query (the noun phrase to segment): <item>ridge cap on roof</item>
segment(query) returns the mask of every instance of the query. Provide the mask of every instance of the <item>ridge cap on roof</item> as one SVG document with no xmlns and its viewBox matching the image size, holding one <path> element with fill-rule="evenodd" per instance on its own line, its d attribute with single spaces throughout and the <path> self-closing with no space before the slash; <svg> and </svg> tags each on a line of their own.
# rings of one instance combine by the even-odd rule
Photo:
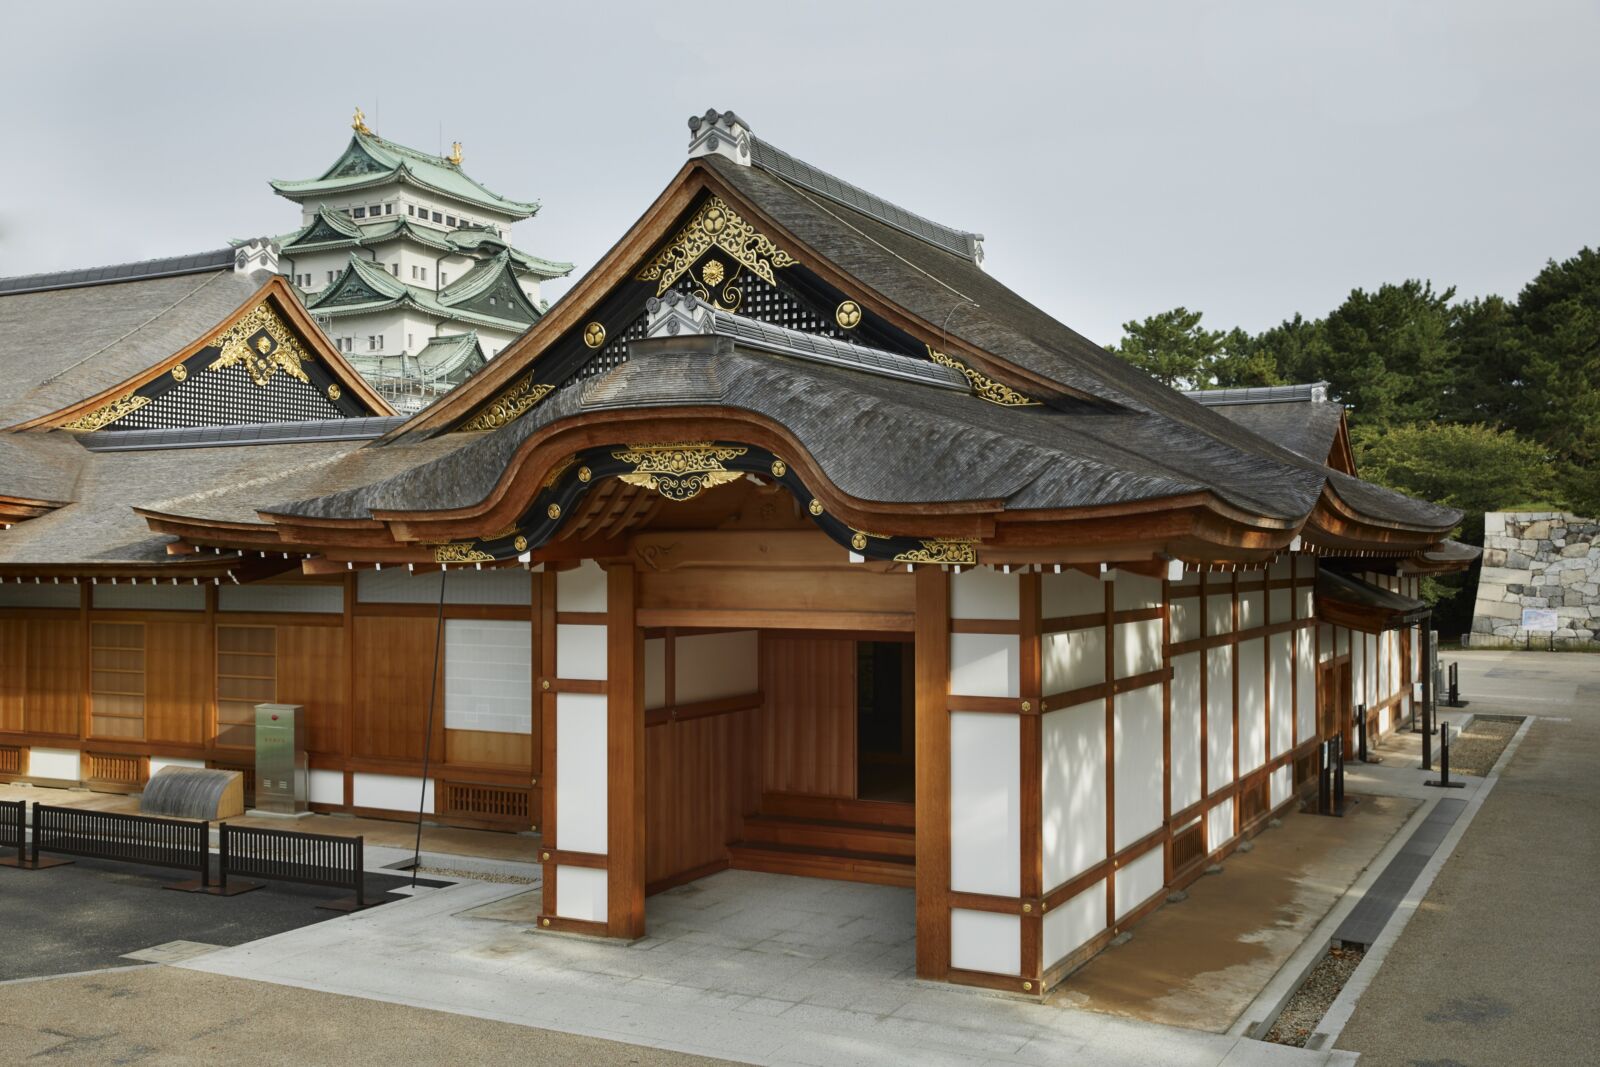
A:
<svg viewBox="0 0 1600 1067">
<path fill-rule="evenodd" d="M 58 271 L 0 277 L 0 296 L 151 279 L 209 272 L 233 268 L 236 254 L 234 248 L 226 247 L 208 251 L 84 268 L 71 268 Z"/>
<path fill-rule="evenodd" d="M 1327 391 L 1330 384 L 1326 380 L 1310 383 L 1297 383 L 1273 386 L 1233 387 L 1192 390 L 1183 390 L 1183 395 L 1205 406 L 1211 407 L 1246 404 L 1308 402 L 1319 403 L 1332 401 Z"/>
</svg>

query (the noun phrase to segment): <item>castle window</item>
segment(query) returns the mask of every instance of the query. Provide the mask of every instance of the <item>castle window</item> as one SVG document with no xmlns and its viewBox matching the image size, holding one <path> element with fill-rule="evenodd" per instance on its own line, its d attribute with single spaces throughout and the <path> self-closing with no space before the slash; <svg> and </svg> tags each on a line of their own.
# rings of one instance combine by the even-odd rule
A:
<svg viewBox="0 0 1600 1067">
<path fill-rule="evenodd" d="M 447 225 L 449 225 L 453 227 L 457 225 L 457 220 L 454 216 L 446 215 L 445 220 Z"/>
<path fill-rule="evenodd" d="M 420 268 L 421 278 L 422 282 L 427 280 L 427 268 L 425 267 Z"/>
<path fill-rule="evenodd" d="M 335 280 L 336 272 L 332 270 L 327 271 L 328 278 L 328 282 L 331 283 Z"/>
<path fill-rule="evenodd" d="M 437 211 L 432 211 L 431 216 L 433 222 L 438 223 L 443 221 L 443 216 L 441 212 Z"/>
<path fill-rule="evenodd" d="M 355 218 L 364 218 L 366 215 L 366 207 L 355 207 L 352 213 Z"/>
<path fill-rule="evenodd" d="M 439 284 L 442 286 L 447 284 L 448 278 L 447 273 L 441 271 L 439 277 Z"/>
<path fill-rule="evenodd" d="M 414 216 L 416 213 L 415 206 L 407 204 L 406 206 L 408 215 Z"/>
<path fill-rule="evenodd" d="M 395 263 L 391 265 L 392 273 L 395 277 L 399 277 L 399 263 Z"/>
</svg>

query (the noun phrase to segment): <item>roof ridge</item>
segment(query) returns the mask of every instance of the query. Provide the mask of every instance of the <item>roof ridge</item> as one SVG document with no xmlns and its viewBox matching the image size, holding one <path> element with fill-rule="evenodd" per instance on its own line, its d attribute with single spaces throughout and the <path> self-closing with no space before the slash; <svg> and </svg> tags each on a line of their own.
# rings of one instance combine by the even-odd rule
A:
<svg viewBox="0 0 1600 1067">
<path fill-rule="evenodd" d="M 233 266 L 236 254 L 234 248 L 228 247 L 197 253 L 192 253 L 96 266 L 0 277 L 0 296 L 150 279 L 211 271 Z"/>
</svg>

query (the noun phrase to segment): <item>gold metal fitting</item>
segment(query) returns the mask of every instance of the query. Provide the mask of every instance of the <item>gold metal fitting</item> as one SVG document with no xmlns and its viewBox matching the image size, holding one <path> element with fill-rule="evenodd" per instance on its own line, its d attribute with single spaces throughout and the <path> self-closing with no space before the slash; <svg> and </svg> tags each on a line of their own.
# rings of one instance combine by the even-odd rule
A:
<svg viewBox="0 0 1600 1067">
<path fill-rule="evenodd" d="M 559 503 L 551 503 L 547 508 L 547 516 L 552 520 L 560 518 L 561 510 Z"/>
<path fill-rule="evenodd" d="M 1025 914 L 1031 914 L 1032 910 L 1032 906 L 1031 903 L 1024 903 L 1022 906 L 1022 912 Z"/>
<path fill-rule="evenodd" d="M 326 390 L 329 400 L 333 401 L 337 401 L 342 394 L 341 387 L 336 383 L 331 383 Z"/>
<path fill-rule="evenodd" d="M 1031 992 L 1033 988 L 1033 983 L 1030 981 L 1023 981 L 1023 990 L 1026 992 Z"/>
<path fill-rule="evenodd" d="M 540 920 L 543 927 L 550 927 L 550 918 L 544 918 Z"/>
<path fill-rule="evenodd" d="M 600 322 L 590 322 L 585 327 L 583 333 L 583 339 L 586 346 L 592 349 L 597 349 L 605 343 L 606 337 L 605 327 Z"/>
<path fill-rule="evenodd" d="M 176 381 L 181 382 L 185 381 L 188 376 L 188 372 L 186 366 L 180 363 L 173 366 L 170 371 L 172 378 Z"/>
<path fill-rule="evenodd" d="M 547 851 L 541 853 L 541 861 L 549 861 L 551 858 L 551 854 Z"/>
<path fill-rule="evenodd" d="M 836 310 L 836 321 L 840 327 L 847 330 L 852 329 L 859 325 L 862 319 L 862 311 L 859 305 L 852 300 L 846 300 L 839 304 Z"/>
<path fill-rule="evenodd" d="M 520 535 L 515 538 L 513 543 L 515 550 L 520 553 L 528 550 L 528 542 L 525 536 Z"/>
<path fill-rule="evenodd" d="M 787 471 L 787 465 L 782 459 L 775 459 L 771 465 L 771 472 L 774 477 L 779 478 L 784 477 Z"/>
<path fill-rule="evenodd" d="M 1023 700 L 1021 703 L 1021 710 L 1024 712 L 1028 712 L 1032 710 L 1031 700 Z"/>
<path fill-rule="evenodd" d="M 588 483 L 592 478 L 592 472 L 590 468 L 586 466 L 580 466 L 577 473 L 578 480 L 582 483 Z"/>
<path fill-rule="evenodd" d="M 541 688 L 544 690 L 549 690 L 551 687 L 551 682 L 547 679 L 541 679 Z"/>
<path fill-rule="evenodd" d="M 824 507 L 818 499 L 812 498 L 808 505 L 808 511 L 813 516 L 821 516 L 824 511 Z"/>
</svg>

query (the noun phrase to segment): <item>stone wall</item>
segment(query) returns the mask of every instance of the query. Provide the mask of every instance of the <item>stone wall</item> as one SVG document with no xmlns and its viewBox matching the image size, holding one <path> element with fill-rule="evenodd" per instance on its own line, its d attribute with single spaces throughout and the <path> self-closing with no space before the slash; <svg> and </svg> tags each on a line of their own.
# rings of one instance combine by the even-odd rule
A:
<svg viewBox="0 0 1600 1067">
<path fill-rule="evenodd" d="M 1555 610 L 1559 626 L 1552 638 L 1557 645 L 1593 645 L 1600 633 L 1600 521 L 1551 512 L 1496 512 L 1485 515 L 1485 544 L 1469 645 L 1476 647 L 1520 645 L 1529 640 L 1529 633 L 1520 625 L 1525 607 Z M 1549 633 L 1535 632 L 1530 640 L 1537 645 L 1552 639 Z"/>
</svg>

